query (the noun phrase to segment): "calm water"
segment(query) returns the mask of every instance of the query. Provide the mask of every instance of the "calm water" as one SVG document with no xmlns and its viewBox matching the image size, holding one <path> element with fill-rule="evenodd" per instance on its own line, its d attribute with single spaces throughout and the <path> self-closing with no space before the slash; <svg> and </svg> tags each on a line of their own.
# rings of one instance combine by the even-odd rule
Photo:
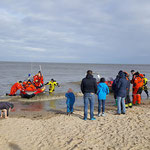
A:
<svg viewBox="0 0 150 150">
<path fill-rule="evenodd" d="M 44 77 L 44 81 L 46 82 L 50 81 L 51 78 L 53 78 L 59 83 L 60 83 L 61 87 L 57 88 L 55 92 L 62 93 L 66 92 L 69 87 L 70 87 L 76 92 L 80 91 L 80 86 L 75 82 L 81 81 L 84 76 L 85 78 L 86 71 L 90 69 L 94 71 L 93 72 L 97 73 L 102 76 L 100 77 L 105 77 L 106 79 L 110 77 L 115 78 L 119 70 L 124 70 L 128 72 L 133 69 L 142 73 L 146 74 L 146 76 L 150 81 L 150 65 L 134 65 L 106 64 L 74 64 L 54 63 L 38 63 L 8 62 L 0 62 L 0 96 L 2 96 L 6 94 L 4 93 L 9 93 L 11 86 L 11 85 L 20 80 L 24 81 L 30 72 L 33 75 L 37 73 L 40 69 L 41 68 Z M 48 91 L 48 86 L 47 89 Z"/>
<path fill-rule="evenodd" d="M 114 64 L 116 65 L 110 64 L 74 64 L 52 63 L 38 63 L 6 62 L 0 62 L 0 97 L 3 98 L 5 94 L 5 93 L 9 93 L 11 86 L 16 82 L 20 80 L 24 81 L 30 72 L 33 75 L 37 73 L 40 69 L 41 68 L 44 78 L 45 83 L 49 81 L 52 77 L 53 78 L 61 85 L 59 88 L 56 88 L 55 93 L 65 93 L 70 86 L 75 92 L 79 92 L 80 90 L 80 85 L 78 82 L 82 80 L 85 76 L 86 75 L 86 71 L 90 69 L 94 71 L 95 73 L 95 78 L 98 73 L 101 77 L 105 77 L 107 79 L 111 77 L 114 79 L 116 76 L 119 70 L 123 70 L 129 72 L 133 69 L 142 73 L 146 74 L 146 76 L 150 81 L 150 65 L 124 65 Z M 66 101 L 65 99 L 61 99 L 59 100 L 53 100 L 41 102 L 14 102 L 15 106 L 15 110 L 16 112 L 23 111 L 40 111 L 44 110 L 48 111 L 52 109 L 66 108 L 65 100 Z M 76 100 L 75 106 L 83 106 L 83 102 L 82 97 L 78 97 Z M 113 95 L 109 95 L 109 97 L 107 97 L 107 105 L 111 104 L 111 105 L 115 103 L 112 101 L 113 97 Z M 145 98 L 146 94 L 143 92 L 141 97 Z M 48 88 L 47 86 L 47 90 L 48 92 Z"/>
</svg>

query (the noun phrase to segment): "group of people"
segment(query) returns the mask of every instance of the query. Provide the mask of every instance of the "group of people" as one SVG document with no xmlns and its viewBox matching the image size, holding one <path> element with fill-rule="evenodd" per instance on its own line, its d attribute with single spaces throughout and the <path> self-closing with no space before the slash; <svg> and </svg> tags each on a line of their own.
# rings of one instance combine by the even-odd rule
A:
<svg viewBox="0 0 150 150">
<path fill-rule="evenodd" d="M 49 85 L 49 93 L 51 93 L 55 90 L 55 86 L 59 86 L 59 84 L 53 79 L 45 84 L 44 83 L 43 75 L 42 74 L 40 70 L 37 74 L 32 77 L 31 76 L 30 74 L 29 74 L 27 79 L 22 82 L 23 81 L 20 81 L 16 83 L 12 86 L 9 94 L 5 94 L 11 96 L 16 96 L 16 94 L 18 90 L 20 91 L 20 95 L 24 98 L 31 98 L 37 94 L 43 92 L 45 90 L 44 85 Z M 34 92 L 34 93 L 30 95 L 26 93 L 28 92 L 26 91 L 30 92 Z"/>
<path fill-rule="evenodd" d="M 147 79 L 144 74 L 142 74 L 133 70 L 131 70 L 132 78 L 130 81 L 129 75 L 130 74 L 126 72 L 121 70 L 118 74 L 113 82 L 112 87 L 112 89 L 114 93 L 114 97 L 116 101 L 117 108 L 117 112 L 116 115 L 125 114 L 126 114 L 126 108 L 130 107 L 132 109 L 132 105 L 141 104 L 141 94 L 143 90 L 144 90 L 147 95 L 147 98 L 149 98 L 147 83 Z M 98 116 L 105 116 L 105 105 L 106 95 L 109 94 L 109 89 L 106 83 L 105 82 L 105 78 L 101 78 L 99 84 L 97 84 L 96 80 L 93 76 L 91 70 L 88 70 L 87 73 L 86 77 L 82 80 L 81 85 L 81 90 L 84 96 L 83 95 L 84 103 L 84 120 L 87 120 L 88 112 L 88 103 L 90 103 L 90 120 L 97 120 L 94 116 L 94 111 L 95 95 L 97 95 L 98 99 Z M 75 97 L 71 89 L 66 93 L 67 101 L 66 100 L 67 108 L 67 114 L 72 113 L 73 113 L 73 105 L 75 101 Z M 134 85 L 133 86 L 132 93 L 132 100 L 130 97 L 130 84 Z"/>
<path fill-rule="evenodd" d="M 147 83 L 148 81 L 144 74 L 142 74 L 133 70 L 131 70 L 132 78 L 130 81 L 129 75 L 130 74 L 126 72 L 121 70 L 118 74 L 113 82 L 112 87 L 112 89 L 114 93 L 114 97 L 116 101 L 117 107 L 117 115 L 124 114 L 126 113 L 126 108 L 130 107 L 132 109 L 132 105 L 141 104 L 141 94 L 143 90 L 144 90 L 147 95 L 147 99 L 149 97 Z M 81 90 L 84 96 L 83 95 L 84 103 L 84 120 L 87 120 L 88 112 L 88 103 L 90 103 L 90 120 L 97 120 L 94 116 L 94 112 L 95 94 L 97 95 L 98 99 L 98 116 L 105 116 L 105 103 L 106 97 L 109 93 L 109 89 L 106 83 L 105 78 L 101 78 L 99 83 L 97 84 L 96 80 L 93 76 L 93 74 L 92 70 L 88 70 L 87 73 L 86 77 L 82 79 L 81 86 Z M 12 86 L 11 91 L 9 95 L 12 96 L 16 95 L 17 90 L 20 90 L 22 94 L 26 98 L 30 98 L 34 96 L 39 92 L 38 90 L 34 93 L 31 95 L 26 94 L 28 93 L 24 93 L 24 84 L 27 83 L 33 84 L 36 88 L 37 89 L 45 85 L 50 85 L 49 90 L 50 94 L 51 93 L 55 90 L 55 86 L 59 86 L 59 84 L 53 79 L 45 84 L 44 85 L 43 76 L 40 71 L 39 71 L 37 75 L 34 76 L 32 82 L 30 77 L 29 79 L 22 84 L 22 82 L 20 81 L 16 83 Z M 70 87 L 69 89 L 65 95 L 67 99 L 66 101 L 67 107 L 67 113 L 68 115 L 73 113 L 73 106 L 75 102 L 75 96 L 72 89 Z M 11 110 L 14 106 L 14 105 L 8 102 L 0 102 L 1 118 L 3 113 L 4 113 L 5 118 L 7 118 L 10 108 Z M 131 101 L 130 94 L 130 84 L 134 85 L 133 86 L 132 93 L 132 99 Z"/>
<path fill-rule="evenodd" d="M 96 120 L 96 118 L 94 116 L 94 112 L 95 94 L 99 95 L 98 96 L 98 116 L 105 116 L 105 105 L 106 95 L 109 94 L 109 89 L 105 82 L 105 78 L 101 78 L 100 80 L 100 84 L 99 82 L 98 86 L 95 78 L 93 78 L 92 71 L 88 69 L 86 77 L 82 80 L 81 85 L 81 90 L 84 95 L 84 120 L 87 120 L 88 112 L 88 103 L 90 103 L 90 119 L 92 120 Z M 65 96 L 66 96 L 67 100 L 66 99 L 67 109 L 67 115 L 73 113 L 73 106 L 75 102 L 75 96 L 72 90 L 73 89 L 69 89 Z M 101 108 L 102 105 L 102 110 Z"/>
</svg>

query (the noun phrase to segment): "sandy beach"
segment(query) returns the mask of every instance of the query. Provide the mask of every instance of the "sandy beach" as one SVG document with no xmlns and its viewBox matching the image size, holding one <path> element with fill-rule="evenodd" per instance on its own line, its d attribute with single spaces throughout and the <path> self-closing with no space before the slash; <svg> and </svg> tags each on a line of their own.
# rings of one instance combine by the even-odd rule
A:
<svg viewBox="0 0 150 150">
<path fill-rule="evenodd" d="M 65 110 L 57 110 L 53 112 L 38 113 L 36 112 L 28 114 L 12 115 L 11 113 L 9 119 L 0 119 L 0 150 L 63 150 L 68 150 L 89 149 L 100 150 L 98 149 L 107 150 L 128 150 L 126 149 L 135 150 L 150 150 L 150 101 L 146 100 L 139 106 L 133 107 L 132 109 L 128 109 L 126 115 L 115 115 L 116 111 L 116 107 L 112 106 L 106 107 L 106 111 L 107 115 L 104 117 L 96 117 L 96 121 L 89 120 L 85 121 L 83 119 L 83 108 L 81 107 L 75 108 L 75 111 L 73 115 L 69 116 L 66 115 Z M 95 107 L 95 116 L 97 113 L 97 107 Z"/>
</svg>

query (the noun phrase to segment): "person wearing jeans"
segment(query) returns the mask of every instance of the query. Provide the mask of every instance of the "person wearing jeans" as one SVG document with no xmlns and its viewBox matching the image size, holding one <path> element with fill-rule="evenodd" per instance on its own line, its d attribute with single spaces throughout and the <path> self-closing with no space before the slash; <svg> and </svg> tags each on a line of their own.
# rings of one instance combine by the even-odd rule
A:
<svg viewBox="0 0 150 150">
<path fill-rule="evenodd" d="M 95 94 L 93 93 L 85 93 L 84 96 L 84 117 L 86 120 L 88 113 L 88 101 L 90 104 L 90 118 L 94 118 L 94 113 L 93 115 L 94 110 L 95 96 Z"/>
<path fill-rule="evenodd" d="M 120 97 L 117 97 L 117 107 L 118 105 L 117 110 L 117 114 L 122 114 L 120 113 L 125 114 L 126 113 L 125 104 L 125 96 L 124 98 Z M 122 109 L 121 108 L 122 105 Z M 122 110 L 122 112 L 120 111 Z"/>
<path fill-rule="evenodd" d="M 126 110 L 125 105 L 125 101 L 126 93 L 128 86 L 128 82 L 125 76 L 125 73 L 123 71 L 119 71 L 118 75 L 119 77 L 119 79 L 117 83 L 116 84 L 116 89 L 117 93 L 116 91 L 117 103 L 117 114 L 119 115 L 122 114 L 120 113 L 125 114 Z M 122 107 L 121 105 L 122 103 Z"/>
<path fill-rule="evenodd" d="M 97 92 L 97 85 L 96 80 L 97 79 L 93 78 L 92 72 L 93 71 L 89 70 L 88 69 L 86 77 L 82 80 L 81 85 L 81 90 L 84 96 L 83 98 L 84 100 L 84 120 L 87 120 L 88 112 L 88 103 L 90 103 L 90 120 L 97 120 L 94 117 L 94 109 L 95 95 Z"/>
<path fill-rule="evenodd" d="M 106 83 L 105 82 L 105 78 L 101 78 L 100 81 L 100 83 L 98 85 L 98 89 L 97 93 L 98 97 L 98 115 L 100 118 L 101 114 L 104 118 L 105 114 L 105 105 L 106 95 L 109 94 L 109 89 Z M 101 112 L 101 104 L 102 106 L 102 115 Z"/>
<path fill-rule="evenodd" d="M 98 99 L 98 116 L 101 116 L 101 106 L 102 108 L 102 116 L 106 116 L 104 115 L 105 109 L 105 100 L 103 99 Z"/>
</svg>

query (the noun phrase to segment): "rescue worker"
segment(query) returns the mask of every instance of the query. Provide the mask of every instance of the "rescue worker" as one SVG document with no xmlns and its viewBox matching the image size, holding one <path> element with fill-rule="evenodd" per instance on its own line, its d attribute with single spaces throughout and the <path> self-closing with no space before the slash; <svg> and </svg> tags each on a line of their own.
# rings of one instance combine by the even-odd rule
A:
<svg viewBox="0 0 150 150">
<path fill-rule="evenodd" d="M 128 107 L 132 108 L 132 102 L 130 98 L 130 84 L 129 73 L 125 72 L 124 72 L 126 77 L 127 83 L 127 89 L 125 101 L 125 107 L 128 108 Z"/>
<path fill-rule="evenodd" d="M 148 82 L 148 80 L 145 76 L 145 74 L 142 75 L 144 76 L 143 80 L 144 84 L 143 82 L 143 89 L 147 95 L 147 100 L 149 97 L 147 84 Z"/>
<path fill-rule="evenodd" d="M 53 93 L 51 92 L 55 91 L 55 86 L 58 86 L 59 88 L 59 84 L 53 79 L 50 79 L 52 80 L 48 82 L 44 85 L 50 85 L 49 88 L 49 93 Z"/>
<path fill-rule="evenodd" d="M 12 96 L 16 96 L 16 93 L 19 89 L 21 93 L 22 90 L 23 91 L 22 81 L 20 81 L 16 83 L 11 87 L 10 94 L 5 93 L 7 94 L 6 95 Z"/>
<path fill-rule="evenodd" d="M 38 73 L 38 74 L 33 77 L 33 82 L 36 88 L 38 88 L 42 87 L 44 83 L 43 78 L 43 76 L 40 70 Z"/>
<path fill-rule="evenodd" d="M 26 81 L 24 81 L 23 84 L 24 89 L 27 91 L 36 91 L 36 87 L 34 86 L 30 80 Z"/>
<path fill-rule="evenodd" d="M 141 74 L 138 72 L 134 72 L 133 75 L 133 77 L 131 81 L 131 84 L 133 84 L 133 92 L 132 90 L 133 94 L 132 97 L 133 95 L 133 104 L 135 105 L 137 101 L 137 104 L 141 104 L 141 96 L 143 85 L 143 74 Z"/>
</svg>

